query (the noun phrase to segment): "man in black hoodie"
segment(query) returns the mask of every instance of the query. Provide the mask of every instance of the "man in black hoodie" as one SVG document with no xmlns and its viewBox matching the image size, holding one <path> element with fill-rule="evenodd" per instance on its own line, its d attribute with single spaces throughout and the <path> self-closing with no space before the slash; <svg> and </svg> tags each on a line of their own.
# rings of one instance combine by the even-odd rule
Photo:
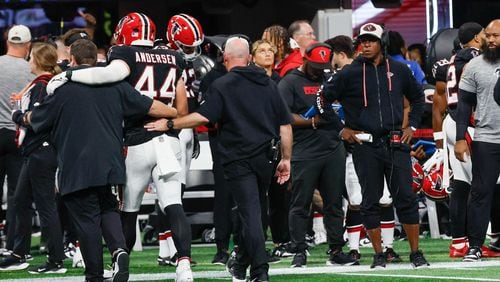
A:
<svg viewBox="0 0 500 282">
<path fill-rule="evenodd" d="M 229 72 L 211 85 L 200 106 L 195 112 L 183 117 L 172 120 L 161 119 L 147 124 L 144 127 L 151 131 L 165 131 L 175 129 L 195 127 L 209 122 L 218 123 L 219 135 L 218 153 L 223 167 L 225 176 L 238 209 L 238 214 L 241 220 L 241 242 L 232 271 L 234 281 L 246 281 L 246 270 L 249 265 L 251 281 L 268 281 L 268 256 L 265 250 L 265 243 L 262 229 L 261 212 L 261 197 L 265 197 L 274 165 L 273 160 L 277 155 L 277 142 L 281 137 L 281 148 L 282 158 L 276 169 L 276 175 L 280 184 L 288 180 L 290 173 L 290 161 L 292 141 L 291 118 L 288 109 L 280 96 L 276 85 L 263 70 L 255 66 L 248 66 L 250 59 L 248 41 L 238 37 L 232 37 L 225 43 L 224 64 Z"/>
<path fill-rule="evenodd" d="M 345 116 L 345 126 L 340 132 L 341 139 L 353 144 L 353 160 L 362 190 L 361 214 L 375 252 L 372 268 L 385 267 L 385 257 L 381 245 L 380 212 L 379 201 L 382 195 L 385 176 L 400 221 L 403 225 L 408 236 L 411 251 L 410 260 L 414 268 L 429 266 L 418 246 L 419 240 L 419 219 L 417 202 L 411 187 L 412 176 L 409 143 L 415 129 L 419 126 L 424 104 L 424 95 L 422 89 L 406 65 L 387 57 L 383 52 L 382 36 L 383 30 L 380 25 L 369 23 L 362 26 L 358 38 L 362 47 L 362 55 L 354 60 L 352 64 L 344 68 L 324 84 L 323 94 L 327 104 L 337 100 L 344 106 Z M 409 127 L 401 128 L 403 120 L 403 96 L 410 102 Z M 370 133 L 371 139 L 366 138 L 361 141 L 359 133 Z"/>
</svg>

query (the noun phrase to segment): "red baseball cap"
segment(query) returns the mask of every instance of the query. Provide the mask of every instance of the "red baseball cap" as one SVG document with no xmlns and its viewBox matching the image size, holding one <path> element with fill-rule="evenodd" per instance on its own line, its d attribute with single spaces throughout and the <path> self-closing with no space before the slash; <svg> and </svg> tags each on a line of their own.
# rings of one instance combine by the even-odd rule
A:
<svg viewBox="0 0 500 282">
<path fill-rule="evenodd" d="M 308 60 L 309 64 L 316 68 L 323 69 L 331 68 L 331 59 L 332 51 L 331 47 L 326 44 L 315 41 L 308 46 L 305 51 L 303 58 Z"/>
</svg>

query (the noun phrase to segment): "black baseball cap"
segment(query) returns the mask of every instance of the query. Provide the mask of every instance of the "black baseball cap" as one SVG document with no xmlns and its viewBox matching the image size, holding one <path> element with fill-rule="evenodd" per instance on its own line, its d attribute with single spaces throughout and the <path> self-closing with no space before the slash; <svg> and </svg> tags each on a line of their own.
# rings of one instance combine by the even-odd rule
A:
<svg viewBox="0 0 500 282">
<path fill-rule="evenodd" d="M 89 36 L 86 32 L 82 31 L 81 32 L 77 32 L 67 37 L 64 41 L 65 46 L 68 46 L 68 48 L 71 44 L 80 39 L 85 39 L 90 40 L 90 38 Z"/>
<path fill-rule="evenodd" d="M 461 44 L 464 45 L 471 41 L 473 38 L 483 30 L 483 27 L 479 24 L 475 22 L 468 22 L 461 25 L 458 32 L 458 37 L 460 41 Z"/>
</svg>

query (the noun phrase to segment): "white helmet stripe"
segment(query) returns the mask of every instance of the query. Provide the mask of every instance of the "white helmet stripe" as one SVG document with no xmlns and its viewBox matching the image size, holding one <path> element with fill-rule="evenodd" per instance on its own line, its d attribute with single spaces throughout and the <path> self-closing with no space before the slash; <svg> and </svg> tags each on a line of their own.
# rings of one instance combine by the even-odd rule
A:
<svg viewBox="0 0 500 282">
<path fill-rule="evenodd" d="M 144 40 L 149 40 L 149 33 L 150 28 L 149 23 L 147 16 L 141 13 L 137 13 L 142 22 L 143 27 L 145 27 L 142 30 L 142 34 L 141 39 Z"/>
</svg>

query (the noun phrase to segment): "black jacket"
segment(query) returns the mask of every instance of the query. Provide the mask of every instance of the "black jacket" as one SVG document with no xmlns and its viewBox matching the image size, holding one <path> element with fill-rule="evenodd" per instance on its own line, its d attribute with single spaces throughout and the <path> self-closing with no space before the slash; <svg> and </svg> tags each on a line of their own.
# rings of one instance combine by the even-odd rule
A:
<svg viewBox="0 0 500 282">
<path fill-rule="evenodd" d="M 197 112 L 208 119 L 212 123 L 217 123 L 219 132 L 218 141 L 218 151 L 221 162 L 225 164 L 234 161 L 248 158 L 260 153 L 259 149 L 273 138 L 279 137 L 281 125 L 290 124 L 291 116 L 279 93 L 276 85 L 266 74 L 263 69 L 251 65 L 246 67 L 235 67 L 227 74 L 213 82 L 206 94 Z"/>
<path fill-rule="evenodd" d="M 410 126 L 418 128 L 424 108 L 424 94 L 421 86 L 416 80 L 408 66 L 389 58 L 387 62 L 385 60 L 377 66 L 368 61 L 363 57 L 359 57 L 328 80 L 323 86 L 323 95 L 328 102 L 339 101 L 343 106 L 345 113 L 345 125 L 350 128 L 372 134 L 376 137 L 385 137 L 392 130 L 397 130 L 401 129 L 404 114 L 403 96 L 409 100 L 411 107 L 409 118 Z M 388 91 L 391 86 L 392 91 Z"/>
<path fill-rule="evenodd" d="M 39 147 L 45 142 L 49 141 L 49 132 L 44 132 L 37 134 L 32 130 L 31 126 L 24 124 L 23 120 L 25 113 L 20 110 L 18 110 L 12 114 L 12 120 L 18 125 L 26 127 L 26 135 L 22 144 L 21 149 L 22 155 L 26 157 L 30 155 L 33 151 Z M 54 75 L 40 75 L 32 81 L 31 85 L 34 85 L 30 91 L 30 102 L 27 111 L 32 111 L 35 104 L 40 104 L 44 99 L 47 96 L 46 89 L 47 84 Z"/>
</svg>

